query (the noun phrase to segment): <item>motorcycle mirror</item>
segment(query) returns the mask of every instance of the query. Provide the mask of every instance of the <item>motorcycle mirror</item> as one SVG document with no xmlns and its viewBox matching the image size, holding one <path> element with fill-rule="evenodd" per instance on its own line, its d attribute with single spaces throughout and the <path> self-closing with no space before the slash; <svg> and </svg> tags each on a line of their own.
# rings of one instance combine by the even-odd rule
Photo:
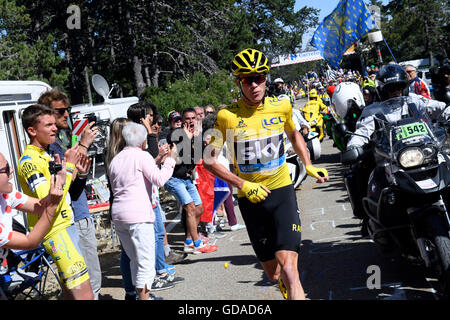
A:
<svg viewBox="0 0 450 320">
<path fill-rule="evenodd" d="M 363 153 L 364 152 L 362 148 L 360 147 L 356 147 L 341 153 L 341 163 L 343 163 L 345 165 L 351 164 L 355 162 Z"/>
<path fill-rule="evenodd" d="M 340 138 L 344 138 L 346 135 L 348 130 L 347 129 L 346 125 L 342 123 L 339 123 L 335 128 L 335 134 Z"/>
</svg>

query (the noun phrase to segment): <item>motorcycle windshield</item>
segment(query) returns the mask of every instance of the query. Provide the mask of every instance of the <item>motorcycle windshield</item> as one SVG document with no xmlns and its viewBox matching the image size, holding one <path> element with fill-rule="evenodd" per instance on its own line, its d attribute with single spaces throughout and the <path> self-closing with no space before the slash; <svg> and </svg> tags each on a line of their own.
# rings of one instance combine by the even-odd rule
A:
<svg viewBox="0 0 450 320">
<path fill-rule="evenodd" d="M 422 120 L 418 120 L 414 118 L 408 118 L 398 122 L 395 126 L 392 127 L 391 135 L 392 141 L 393 151 L 396 152 L 405 147 L 409 145 L 423 145 L 433 143 L 433 138 L 431 132 L 432 128 L 428 126 L 426 122 Z"/>
<path fill-rule="evenodd" d="M 428 116 L 423 110 L 408 102 L 407 97 L 396 97 L 380 103 L 379 108 L 379 112 L 377 112 L 379 125 L 383 130 L 379 142 L 385 145 L 385 149 L 391 149 L 391 151 L 396 152 L 408 145 L 415 144 L 426 144 L 434 142 L 434 129 Z M 388 113 L 390 116 L 383 116 Z"/>
</svg>

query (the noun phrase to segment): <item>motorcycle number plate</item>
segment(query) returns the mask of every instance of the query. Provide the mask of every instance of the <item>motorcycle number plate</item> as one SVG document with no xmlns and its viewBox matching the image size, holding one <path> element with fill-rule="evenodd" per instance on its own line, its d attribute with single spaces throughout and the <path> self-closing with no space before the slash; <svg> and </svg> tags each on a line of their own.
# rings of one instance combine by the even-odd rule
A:
<svg viewBox="0 0 450 320">
<path fill-rule="evenodd" d="M 417 122 L 418 123 L 413 123 L 401 126 L 397 128 L 396 132 L 396 136 L 397 140 L 401 140 L 409 138 L 415 136 L 420 135 L 424 135 L 428 134 L 427 126 L 423 123 Z"/>
<path fill-rule="evenodd" d="M 423 189 L 429 189 L 437 187 L 437 184 L 431 179 L 425 179 L 427 180 L 417 181 L 416 180 L 417 185 Z"/>
</svg>

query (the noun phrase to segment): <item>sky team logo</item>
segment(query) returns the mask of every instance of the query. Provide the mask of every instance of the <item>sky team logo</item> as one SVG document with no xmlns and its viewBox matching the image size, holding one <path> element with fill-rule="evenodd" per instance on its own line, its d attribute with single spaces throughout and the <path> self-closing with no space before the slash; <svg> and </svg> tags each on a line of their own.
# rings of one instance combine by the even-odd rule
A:
<svg viewBox="0 0 450 320">
<path fill-rule="evenodd" d="M 284 128 L 284 124 L 285 122 L 281 116 L 277 116 L 270 119 L 262 119 L 261 121 L 263 128 L 264 128 L 271 131 L 278 131 L 283 128 Z"/>
<path fill-rule="evenodd" d="M 258 172 L 270 171 L 278 168 L 285 163 L 285 152 L 283 138 L 283 134 L 281 133 L 276 135 L 243 141 L 234 141 L 234 152 L 236 161 L 239 167 L 239 171 L 246 174 Z"/>
</svg>

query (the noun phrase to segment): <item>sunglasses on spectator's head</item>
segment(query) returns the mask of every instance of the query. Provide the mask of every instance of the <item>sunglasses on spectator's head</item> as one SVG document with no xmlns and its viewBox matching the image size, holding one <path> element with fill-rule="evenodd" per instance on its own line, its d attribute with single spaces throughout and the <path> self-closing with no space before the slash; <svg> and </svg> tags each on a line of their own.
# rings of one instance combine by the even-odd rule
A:
<svg viewBox="0 0 450 320">
<path fill-rule="evenodd" d="M 58 108 L 54 110 L 60 114 L 58 115 L 62 115 L 61 116 L 65 114 L 66 110 L 70 115 L 71 109 L 71 107 L 66 107 L 68 108 Z"/>
<path fill-rule="evenodd" d="M 1 168 L 0 169 L 0 174 L 3 173 L 7 173 L 9 175 L 11 171 L 10 172 L 10 167 L 8 162 L 7 162 L 5 167 Z"/>
<path fill-rule="evenodd" d="M 241 83 L 248 86 L 252 84 L 252 83 L 256 83 L 258 85 L 266 81 L 266 76 L 262 74 L 260 75 L 245 77 L 240 78 Z"/>
</svg>

